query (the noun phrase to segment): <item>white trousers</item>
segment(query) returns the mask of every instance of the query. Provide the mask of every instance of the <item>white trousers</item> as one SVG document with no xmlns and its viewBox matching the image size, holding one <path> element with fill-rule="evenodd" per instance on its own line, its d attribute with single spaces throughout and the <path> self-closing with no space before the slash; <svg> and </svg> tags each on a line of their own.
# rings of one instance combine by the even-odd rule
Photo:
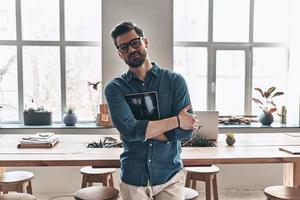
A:
<svg viewBox="0 0 300 200">
<path fill-rule="evenodd" d="M 121 196 L 123 200 L 184 200 L 184 189 L 185 175 L 184 173 L 181 169 L 172 179 L 165 183 L 160 185 L 152 186 L 136 186 L 130 185 L 122 181 L 120 183 L 120 188 Z"/>
</svg>

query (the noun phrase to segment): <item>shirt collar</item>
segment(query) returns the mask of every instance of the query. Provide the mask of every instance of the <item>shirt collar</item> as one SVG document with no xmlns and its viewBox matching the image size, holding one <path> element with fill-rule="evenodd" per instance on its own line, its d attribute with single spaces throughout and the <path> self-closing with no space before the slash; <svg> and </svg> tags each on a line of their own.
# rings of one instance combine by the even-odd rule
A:
<svg viewBox="0 0 300 200">
<path fill-rule="evenodd" d="M 158 77 L 159 69 L 159 67 L 153 62 L 154 63 L 150 63 L 152 64 L 152 68 L 147 72 L 148 73 L 146 74 L 151 73 L 156 77 Z M 130 81 L 134 78 L 136 78 L 135 74 L 131 71 L 129 69 L 126 74 L 126 79 L 128 83 Z"/>
</svg>

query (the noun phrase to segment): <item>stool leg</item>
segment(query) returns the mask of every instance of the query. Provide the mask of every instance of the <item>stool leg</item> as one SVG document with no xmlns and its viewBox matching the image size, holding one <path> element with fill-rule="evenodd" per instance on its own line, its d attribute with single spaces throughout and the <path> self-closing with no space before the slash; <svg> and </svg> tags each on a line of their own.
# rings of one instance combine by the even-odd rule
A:
<svg viewBox="0 0 300 200">
<path fill-rule="evenodd" d="M 23 184 L 17 184 L 16 187 L 16 191 L 19 193 L 23 193 L 24 192 L 23 188 Z"/>
<path fill-rule="evenodd" d="M 2 190 L 3 194 L 7 194 L 9 190 L 7 186 L 2 186 Z"/>
<path fill-rule="evenodd" d="M 26 189 L 27 193 L 29 194 L 33 194 L 32 191 L 32 186 L 31 181 L 29 181 L 27 186 Z"/>
<path fill-rule="evenodd" d="M 113 176 L 114 175 L 110 174 L 109 186 L 112 187 L 114 187 Z"/>
<path fill-rule="evenodd" d="M 211 179 L 212 178 L 208 177 L 205 182 L 206 196 L 206 200 L 211 200 Z"/>
<path fill-rule="evenodd" d="M 102 181 L 103 186 L 108 186 L 109 185 L 108 180 L 108 176 L 104 176 L 106 177 L 103 177 L 103 183 Z"/>
<path fill-rule="evenodd" d="M 92 187 L 93 186 L 93 182 L 87 182 L 87 187 Z"/>
<path fill-rule="evenodd" d="M 192 188 L 196 190 L 196 180 L 194 179 L 192 179 Z"/>
<path fill-rule="evenodd" d="M 213 181 L 212 179 L 213 183 L 213 190 L 214 200 L 218 200 L 218 193 L 217 182 L 217 178 L 216 173 L 213 177 Z"/>
<path fill-rule="evenodd" d="M 185 186 L 188 187 L 190 187 L 190 184 L 191 178 L 189 173 L 187 173 Z"/>
<path fill-rule="evenodd" d="M 82 180 L 82 184 L 81 188 L 83 188 L 87 187 L 87 176 L 85 175 L 83 175 Z"/>
</svg>

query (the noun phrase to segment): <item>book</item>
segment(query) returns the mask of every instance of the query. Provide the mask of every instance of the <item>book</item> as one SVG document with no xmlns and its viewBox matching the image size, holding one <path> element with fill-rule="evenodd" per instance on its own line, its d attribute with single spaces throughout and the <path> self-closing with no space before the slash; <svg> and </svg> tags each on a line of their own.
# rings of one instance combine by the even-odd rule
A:
<svg viewBox="0 0 300 200">
<path fill-rule="evenodd" d="M 286 146 L 284 147 L 280 147 L 279 150 L 282 151 L 289 152 L 287 153 L 294 154 L 300 154 L 300 146 Z"/>
<path fill-rule="evenodd" d="M 43 143 L 19 143 L 17 147 L 20 148 L 51 148 L 55 146 L 59 141 L 60 140 L 56 139 L 51 142 Z"/>
<path fill-rule="evenodd" d="M 57 144 L 59 139 L 60 138 L 53 133 L 37 133 L 33 135 L 28 137 L 23 137 L 19 143 L 18 146 L 18 148 L 51 148 Z"/>
</svg>

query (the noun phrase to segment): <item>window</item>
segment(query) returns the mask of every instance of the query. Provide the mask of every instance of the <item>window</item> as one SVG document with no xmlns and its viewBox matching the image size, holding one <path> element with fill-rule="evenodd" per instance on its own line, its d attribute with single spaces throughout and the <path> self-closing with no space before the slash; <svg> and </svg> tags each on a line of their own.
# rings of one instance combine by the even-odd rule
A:
<svg viewBox="0 0 300 200">
<path fill-rule="evenodd" d="M 179 73 L 185 77 L 189 77 L 187 81 L 188 89 L 189 87 L 189 92 L 193 101 L 193 109 L 198 110 L 204 110 L 206 107 L 206 102 L 207 78 L 207 73 L 206 69 L 207 63 L 207 48 L 179 47 L 174 47 L 174 70 Z"/>
<path fill-rule="evenodd" d="M 22 116 L 23 110 L 32 106 L 42 106 L 46 109 L 53 112 L 53 121 L 61 122 L 63 113 L 66 107 L 70 106 L 74 107 L 80 121 L 91 121 L 95 119 L 96 112 L 95 104 L 101 103 L 101 89 L 96 91 L 91 91 L 88 82 L 95 83 L 102 80 L 101 67 L 101 51 L 100 47 L 101 31 L 101 1 L 96 0 L 1 0 L 0 13 L 0 103 L 3 107 L 0 113 L 2 122 L 22 122 Z"/>
<path fill-rule="evenodd" d="M 220 115 L 233 114 L 237 115 L 244 112 L 244 103 L 245 81 L 244 82 L 245 75 L 245 52 L 241 51 L 221 50 L 217 50 L 216 53 L 216 110 L 218 110 Z M 234 89 L 235 95 L 231 94 Z"/>
<path fill-rule="evenodd" d="M 221 115 L 235 115 L 252 114 L 256 115 L 260 112 L 251 101 L 252 94 L 255 95 L 253 88 L 260 87 L 264 90 L 271 86 L 277 87 L 279 91 L 287 91 L 288 84 L 287 81 L 289 69 L 290 41 L 291 30 L 293 26 L 291 13 L 292 5 L 297 1 L 291 0 L 208 0 L 188 1 L 174 0 L 174 71 L 183 74 L 191 91 L 191 99 L 195 110 L 218 110 Z M 280 105 L 286 105 L 287 101 L 287 95 L 284 95 L 275 100 Z M 182 5 L 185 9 L 181 9 Z M 298 24 L 294 22 L 298 27 L 299 19 Z"/>
</svg>

